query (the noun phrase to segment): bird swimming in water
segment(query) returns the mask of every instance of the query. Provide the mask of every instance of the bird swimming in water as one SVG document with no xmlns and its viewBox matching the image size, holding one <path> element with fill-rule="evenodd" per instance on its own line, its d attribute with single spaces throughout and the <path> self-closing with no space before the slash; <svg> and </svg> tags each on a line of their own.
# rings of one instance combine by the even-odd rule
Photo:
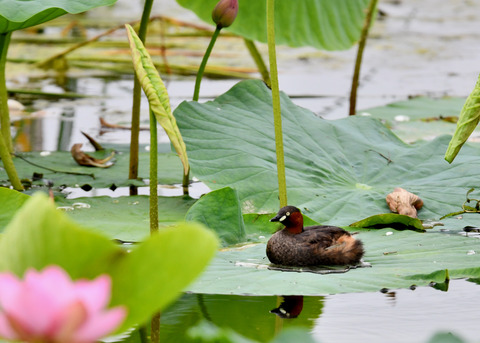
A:
<svg viewBox="0 0 480 343">
<path fill-rule="evenodd" d="M 338 265 L 351 265 L 359 263 L 364 253 L 363 245 L 361 241 L 357 240 L 347 231 L 341 228 L 333 226 L 317 226 L 303 227 L 303 216 L 299 209 L 293 206 L 287 206 L 280 209 L 276 216 L 269 221 L 274 222 L 280 222 L 286 227 L 272 235 L 267 244 L 266 252 L 267 256 L 271 263 L 280 265 L 291 266 L 315 266 Z"/>
</svg>

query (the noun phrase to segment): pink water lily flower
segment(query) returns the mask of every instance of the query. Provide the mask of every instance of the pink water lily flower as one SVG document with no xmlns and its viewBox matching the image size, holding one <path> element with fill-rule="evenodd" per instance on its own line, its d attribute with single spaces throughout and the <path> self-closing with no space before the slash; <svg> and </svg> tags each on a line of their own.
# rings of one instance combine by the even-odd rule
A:
<svg viewBox="0 0 480 343">
<path fill-rule="evenodd" d="M 105 275 L 100 276 L 93 280 L 79 280 L 73 281 L 65 271 L 58 266 L 50 266 L 40 271 L 32 269 L 27 270 L 23 280 L 11 273 L 0 273 L 0 336 L 9 340 L 41 343 L 92 343 L 112 332 L 122 323 L 126 315 L 126 310 L 122 307 L 107 309 L 111 294 L 111 281 L 109 276 Z"/>
</svg>

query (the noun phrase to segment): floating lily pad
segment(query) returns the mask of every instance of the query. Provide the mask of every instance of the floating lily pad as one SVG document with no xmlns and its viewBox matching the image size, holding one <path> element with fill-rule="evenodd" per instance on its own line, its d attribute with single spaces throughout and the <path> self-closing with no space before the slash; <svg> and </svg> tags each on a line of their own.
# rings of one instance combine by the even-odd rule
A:
<svg viewBox="0 0 480 343">
<path fill-rule="evenodd" d="M 386 213 L 382 214 L 374 215 L 351 224 L 350 223 L 350 227 L 367 228 L 387 228 L 385 227 L 394 228 L 399 230 L 408 229 L 413 230 L 424 231 L 425 230 L 423 226 L 421 221 L 417 218 L 413 218 L 408 216 L 392 213 Z"/>
<path fill-rule="evenodd" d="M 112 238 L 128 241 L 139 241 L 150 235 L 149 214 L 149 196 L 135 196 L 112 198 L 105 196 L 100 197 L 91 197 L 71 199 L 56 198 L 56 205 L 63 208 L 70 217 L 84 226 L 103 233 Z M 188 209 L 195 203 L 196 199 L 181 196 L 179 197 L 158 197 L 159 217 L 159 222 L 162 227 L 172 225 L 177 222 L 184 221 Z"/>
<path fill-rule="evenodd" d="M 278 295 L 319 295 L 356 292 L 378 291 L 383 288 L 407 288 L 413 285 L 427 285 L 431 282 L 443 282 L 445 278 L 445 270 L 448 269 L 451 278 L 480 277 L 480 254 L 471 253 L 478 250 L 478 240 L 454 234 L 450 235 L 437 232 L 418 233 L 410 230 L 396 231 L 389 229 L 370 230 L 356 229 L 361 231 L 356 237 L 364 242 L 366 253 L 363 259 L 372 266 L 353 269 L 343 272 L 334 272 L 323 275 L 315 273 L 303 272 L 269 270 L 269 262 L 265 254 L 266 245 L 262 243 L 224 249 L 218 253 L 205 273 L 188 290 L 201 293 L 235 294 Z"/>
<path fill-rule="evenodd" d="M 405 101 L 396 102 L 387 105 L 358 111 L 358 115 L 369 115 L 382 121 L 397 135 L 402 139 L 408 142 L 412 142 L 425 139 L 430 140 L 442 135 L 447 134 L 452 135 L 455 130 L 457 120 L 466 98 L 453 98 L 449 97 L 438 99 L 433 99 L 425 97 L 416 97 Z"/>
<path fill-rule="evenodd" d="M 128 180 L 129 154 L 121 152 L 115 155 L 115 164 L 109 168 L 98 168 L 81 166 L 76 163 L 71 156 L 70 152 L 58 151 L 46 154 L 38 152 L 21 153 L 20 158 L 14 158 L 14 163 L 21 179 L 38 179 L 33 183 L 36 185 L 44 185 L 49 180 L 52 182 L 54 187 L 65 186 L 76 187 L 88 185 L 94 188 L 108 188 L 114 185 L 118 187 L 131 185 L 142 186 L 146 185 L 141 179 L 149 179 L 149 152 L 144 152 L 139 154 L 139 180 Z M 158 155 L 158 160 L 159 166 L 158 177 L 159 183 L 164 184 L 182 183 L 183 171 L 181 163 L 175 154 L 167 153 Z M 0 185 L 9 186 L 8 177 L 4 169 L 0 169 Z M 94 155 L 99 153 L 90 153 Z"/>
<path fill-rule="evenodd" d="M 349 49 L 359 39 L 365 16 L 365 11 L 370 1 L 364 0 L 355 1 L 345 0 L 330 1 L 326 0 L 297 0 L 292 11 L 292 2 L 288 0 L 277 0 L 275 11 L 275 36 L 277 44 L 285 44 L 291 46 L 312 46 L 320 49 L 333 50 Z M 267 42 L 266 27 L 266 2 L 255 0 L 241 0 L 239 4 L 238 14 L 233 24 L 227 30 L 250 39 L 263 42 Z M 179 4 L 195 12 L 200 18 L 208 23 L 213 24 L 211 14 L 218 0 L 176 0 Z"/>
</svg>

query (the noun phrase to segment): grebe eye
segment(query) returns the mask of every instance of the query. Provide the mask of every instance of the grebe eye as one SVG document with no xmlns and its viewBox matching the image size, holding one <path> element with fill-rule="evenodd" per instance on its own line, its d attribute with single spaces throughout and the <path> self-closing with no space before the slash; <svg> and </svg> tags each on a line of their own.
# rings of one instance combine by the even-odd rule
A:
<svg viewBox="0 0 480 343">
<path fill-rule="evenodd" d="M 287 211 L 286 216 L 290 216 L 290 212 L 288 212 Z"/>
</svg>

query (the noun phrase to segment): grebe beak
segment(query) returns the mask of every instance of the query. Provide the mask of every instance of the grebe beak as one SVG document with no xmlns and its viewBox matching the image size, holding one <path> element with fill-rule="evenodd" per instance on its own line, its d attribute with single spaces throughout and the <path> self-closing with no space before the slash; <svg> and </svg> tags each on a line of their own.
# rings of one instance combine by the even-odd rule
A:
<svg viewBox="0 0 480 343">
<path fill-rule="evenodd" d="M 276 222 L 280 221 L 280 220 L 282 216 L 278 214 L 276 216 L 270 219 L 270 222 Z"/>
</svg>

